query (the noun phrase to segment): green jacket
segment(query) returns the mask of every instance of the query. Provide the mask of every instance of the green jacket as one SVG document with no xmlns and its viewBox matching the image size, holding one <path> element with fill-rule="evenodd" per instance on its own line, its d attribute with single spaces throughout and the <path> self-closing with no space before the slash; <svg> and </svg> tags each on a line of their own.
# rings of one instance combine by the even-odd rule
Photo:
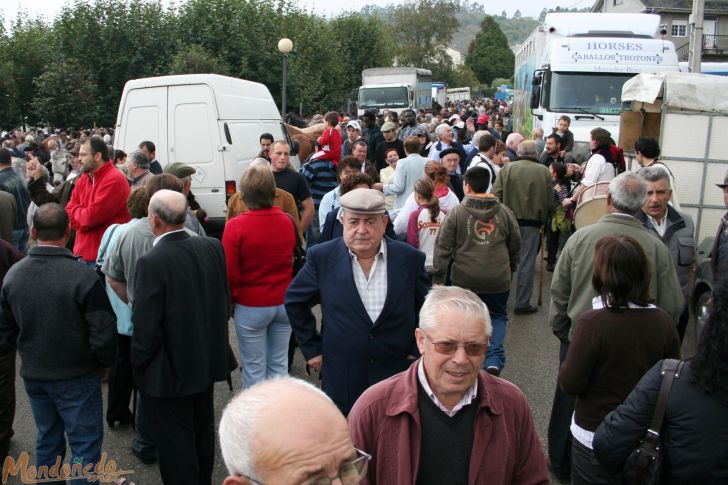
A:
<svg viewBox="0 0 728 485">
<path fill-rule="evenodd" d="M 558 260 L 553 276 L 551 287 L 551 302 L 549 320 L 554 334 L 562 341 L 570 340 L 575 324 L 582 313 L 592 309 L 592 300 L 596 295 L 591 283 L 593 268 L 593 257 L 597 241 L 605 236 L 619 234 L 629 236 L 637 240 L 644 251 L 650 264 L 651 277 L 650 294 L 655 300 L 655 304 L 667 312 L 676 323 L 683 308 L 683 297 L 679 281 L 669 251 L 662 241 L 645 230 L 639 220 L 627 214 L 606 214 L 595 224 L 580 229 L 569 238 Z"/>
<path fill-rule="evenodd" d="M 506 206 L 512 211 L 518 221 L 531 221 L 537 223 L 545 223 L 553 205 L 552 181 L 549 169 L 542 165 L 535 159 L 523 157 L 505 165 L 500 171 L 493 186 L 493 192 L 500 200 Z"/>
<path fill-rule="evenodd" d="M 493 196 L 485 197 L 466 196 L 460 204 L 451 210 L 443 222 L 438 233 L 433 256 L 432 282 L 436 284 L 443 284 L 450 261 L 452 260 L 451 276 L 452 284 L 466 288 L 476 293 L 498 293 L 508 291 L 510 287 L 511 275 L 516 269 L 520 257 L 521 245 L 520 231 L 513 213 Z"/>
</svg>

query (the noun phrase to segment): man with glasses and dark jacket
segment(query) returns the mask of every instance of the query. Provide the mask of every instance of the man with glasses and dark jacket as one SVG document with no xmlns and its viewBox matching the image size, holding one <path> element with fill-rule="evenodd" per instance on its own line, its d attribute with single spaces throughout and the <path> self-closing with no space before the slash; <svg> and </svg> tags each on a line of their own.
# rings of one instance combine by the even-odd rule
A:
<svg viewBox="0 0 728 485">
<path fill-rule="evenodd" d="M 492 330 L 487 308 L 477 295 L 463 288 L 438 286 L 430 291 L 420 312 L 419 328 L 415 330 L 417 345 L 422 356 L 405 371 L 371 387 L 362 394 L 350 412 L 348 419 L 354 446 L 372 454 L 367 483 L 428 484 L 510 483 L 548 484 L 546 461 L 535 427 L 531 410 L 525 397 L 515 385 L 481 370 Z"/>
</svg>

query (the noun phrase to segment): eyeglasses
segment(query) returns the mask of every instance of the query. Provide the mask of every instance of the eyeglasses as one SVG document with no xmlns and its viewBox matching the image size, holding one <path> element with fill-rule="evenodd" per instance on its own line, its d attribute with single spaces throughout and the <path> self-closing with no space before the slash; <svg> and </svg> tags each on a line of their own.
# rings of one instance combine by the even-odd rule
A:
<svg viewBox="0 0 728 485">
<path fill-rule="evenodd" d="M 330 485 L 334 480 L 339 479 L 342 485 L 356 485 L 360 483 L 367 474 L 368 464 L 372 456 L 365 452 L 355 448 L 358 456 L 357 458 L 341 466 L 337 475 L 333 478 L 325 477 L 308 480 L 302 485 Z M 255 485 L 264 485 L 263 483 L 246 476 L 243 476 Z"/>
<path fill-rule="evenodd" d="M 475 357 L 484 355 L 488 345 L 487 343 L 481 343 L 469 342 L 462 344 L 450 341 L 440 341 L 436 342 L 423 333 L 426 339 L 431 342 L 436 352 L 449 356 L 455 354 L 458 348 L 462 346 L 468 356 Z"/>
</svg>

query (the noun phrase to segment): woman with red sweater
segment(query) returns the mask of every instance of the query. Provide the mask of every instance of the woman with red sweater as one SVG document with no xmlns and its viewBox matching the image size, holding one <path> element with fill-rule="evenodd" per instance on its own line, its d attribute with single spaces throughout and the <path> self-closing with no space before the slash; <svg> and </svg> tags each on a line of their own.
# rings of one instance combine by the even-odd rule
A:
<svg viewBox="0 0 728 485">
<path fill-rule="evenodd" d="M 240 186 L 241 196 L 249 211 L 232 218 L 226 225 L 222 240 L 226 256 L 227 276 L 235 305 L 234 318 L 243 371 L 243 387 L 248 388 L 258 382 L 276 375 L 287 375 L 287 356 L 291 327 L 283 304 L 285 292 L 292 279 L 293 255 L 296 239 L 296 230 L 290 217 L 273 204 L 276 191 L 274 179 L 269 168 L 260 165 L 247 168 L 241 179 Z"/>
</svg>

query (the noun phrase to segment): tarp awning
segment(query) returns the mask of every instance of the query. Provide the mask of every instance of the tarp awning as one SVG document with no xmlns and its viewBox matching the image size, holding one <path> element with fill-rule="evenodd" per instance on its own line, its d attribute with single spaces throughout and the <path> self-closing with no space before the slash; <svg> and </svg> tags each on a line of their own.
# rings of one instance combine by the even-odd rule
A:
<svg viewBox="0 0 728 485">
<path fill-rule="evenodd" d="M 707 112 L 728 114 L 728 78 L 720 76 L 693 73 L 671 72 L 652 74 L 642 73 L 628 80 L 624 85 L 622 91 L 622 101 L 638 101 L 648 103 L 654 103 L 658 98 L 662 98 L 663 105 L 672 108 Z"/>
</svg>

